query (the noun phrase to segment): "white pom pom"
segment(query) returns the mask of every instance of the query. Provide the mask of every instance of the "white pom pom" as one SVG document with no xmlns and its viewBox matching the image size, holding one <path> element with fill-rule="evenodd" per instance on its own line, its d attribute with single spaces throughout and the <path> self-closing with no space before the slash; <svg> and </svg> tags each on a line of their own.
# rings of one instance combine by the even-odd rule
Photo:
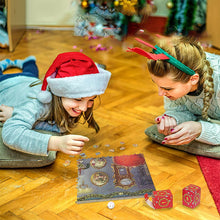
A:
<svg viewBox="0 0 220 220">
<path fill-rule="evenodd" d="M 52 94 L 48 91 L 42 91 L 37 95 L 37 99 L 42 103 L 46 104 L 51 102 L 52 100 Z"/>
</svg>

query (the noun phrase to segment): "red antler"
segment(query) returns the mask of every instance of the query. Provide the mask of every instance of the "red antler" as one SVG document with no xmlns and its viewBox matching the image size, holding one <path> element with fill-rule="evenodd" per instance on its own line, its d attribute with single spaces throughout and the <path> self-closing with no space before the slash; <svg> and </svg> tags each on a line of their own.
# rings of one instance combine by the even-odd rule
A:
<svg viewBox="0 0 220 220">
<path fill-rule="evenodd" d="M 153 54 L 145 51 L 139 48 L 135 47 L 136 48 L 128 48 L 127 52 L 134 52 L 141 55 L 146 57 L 150 59 L 157 60 L 161 59 L 162 60 L 166 60 L 170 58 L 163 54 Z"/>
<path fill-rule="evenodd" d="M 143 44 L 156 50 L 156 48 L 152 45 L 138 38 L 135 38 L 135 40 L 136 40 Z"/>
</svg>

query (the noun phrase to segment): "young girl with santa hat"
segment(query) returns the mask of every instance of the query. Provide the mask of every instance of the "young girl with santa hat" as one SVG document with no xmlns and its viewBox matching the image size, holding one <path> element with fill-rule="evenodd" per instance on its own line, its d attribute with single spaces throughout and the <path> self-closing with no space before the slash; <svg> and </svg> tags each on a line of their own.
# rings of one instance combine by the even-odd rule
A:
<svg viewBox="0 0 220 220">
<path fill-rule="evenodd" d="M 12 61 L 8 59 L 0 62 L 0 121 L 4 122 L 2 132 L 2 138 L 4 143 L 7 147 L 16 151 L 31 155 L 37 155 L 47 157 L 49 153 L 59 151 L 71 155 L 75 155 L 80 153 L 84 145 L 89 139 L 84 136 L 72 134 L 72 129 L 82 116 L 88 124 L 88 127 L 93 127 L 98 133 L 99 127 L 93 116 L 93 107 L 95 98 L 99 95 L 104 93 L 110 79 L 111 73 L 101 68 L 97 65 L 88 57 L 82 53 L 78 52 L 66 52 L 58 55 L 46 73 L 42 85 L 35 82 L 38 77 L 38 70 L 35 62 L 35 58 L 31 56 L 24 60 L 18 60 Z M 2 74 L 4 70 L 12 66 L 16 66 L 21 68 L 24 72 L 15 74 Z M 45 130 L 64 134 L 62 135 L 52 135 L 36 131 L 38 130 Z M 8 113 L 8 117 L 4 117 L 3 112 Z"/>
</svg>

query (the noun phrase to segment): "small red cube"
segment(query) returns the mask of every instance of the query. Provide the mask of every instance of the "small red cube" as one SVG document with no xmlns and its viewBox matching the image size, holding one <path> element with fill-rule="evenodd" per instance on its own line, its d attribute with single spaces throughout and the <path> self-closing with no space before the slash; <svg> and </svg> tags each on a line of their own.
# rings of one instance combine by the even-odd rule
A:
<svg viewBox="0 0 220 220">
<path fill-rule="evenodd" d="M 153 191 L 153 194 L 152 199 L 153 205 L 155 209 L 170 208 L 174 207 L 173 206 L 173 196 L 170 190 L 162 190 L 160 191 Z"/>
<path fill-rule="evenodd" d="M 187 186 L 183 189 L 182 196 L 182 204 L 190 208 L 194 208 L 200 204 L 201 192 L 201 188 L 198 186 L 191 184 Z"/>
</svg>

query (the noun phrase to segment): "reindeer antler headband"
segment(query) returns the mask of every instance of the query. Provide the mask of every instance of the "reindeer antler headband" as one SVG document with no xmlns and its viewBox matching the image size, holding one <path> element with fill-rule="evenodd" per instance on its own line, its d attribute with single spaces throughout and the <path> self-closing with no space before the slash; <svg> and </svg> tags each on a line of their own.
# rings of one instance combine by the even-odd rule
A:
<svg viewBox="0 0 220 220">
<path fill-rule="evenodd" d="M 147 52 L 143 50 L 142 49 L 137 47 L 133 48 L 128 48 L 127 52 L 134 52 L 141 55 L 153 60 L 164 60 L 168 62 L 180 70 L 187 74 L 192 76 L 193 75 L 195 74 L 195 71 L 194 71 L 187 66 L 182 63 L 172 56 L 158 46 L 157 45 L 153 46 L 150 44 L 138 38 L 135 38 L 136 40 L 145 45 L 152 48 L 152 53 Z"/>
</svg>

